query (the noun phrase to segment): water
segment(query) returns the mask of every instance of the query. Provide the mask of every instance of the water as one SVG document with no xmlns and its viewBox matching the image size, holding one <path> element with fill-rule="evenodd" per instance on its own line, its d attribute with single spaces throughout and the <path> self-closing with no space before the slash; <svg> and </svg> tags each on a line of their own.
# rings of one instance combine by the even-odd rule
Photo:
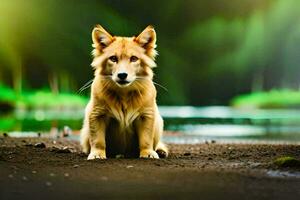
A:
<svg viewBox="0 0 300 200">
<path fill-rule="evenodd" d="M 195 143 L 212 140 L 235 142 L 248 141 L 258 141 L 279 142 L 300 143 L 300 110 L 295 110 L 281 109 L 271 110 L 253 109 L 249 110 L 245 109 L 235 109 L 230 107 L 218 106 L 202 107 L 180 106 L 160 106 L 159 108 L 165 122 L 165 129 L 167 132 L 164 137 L 165 141 L 173 143 Z M 74 135 L 78 135 L 80 129 L 82 125 L 83 115 L 83 108 L 76 110 L 52 111 L 35 110 L 33 111 L 24 111 L 20 110 L 4 115 L 0 116 L 0 130 L 7 132 L 14 136 L 35 136 L 36 132 L 58 134 L 62 131 L 65 126 L 70 127 L 73 131 Z"/>
<path fill-rule="evenodd" d="M 184 133 L 175 137 L 166 135 L 165 139 L 167 142 L 184 143 L 197 143 L 209 140 L 216 140 L 224 142 L 251 142 L 292 143 L 300 143 L 300 110 L 280 109 L 237 109 L 230 107 L 223 106 L 195 107 L 185 106 L 183 107 L 160 107 L 160 110 L 165 120 L 167 130 L 178 131 Z"/>
<path fill-rule="evenodd" d="M 266 175 L 273 178 L 295 178 L 299 179 L 300 177 L 300 173 L 298 172 L 281 171 L 278 170 L 270 170 L 266 172 Z"/>
</svg>

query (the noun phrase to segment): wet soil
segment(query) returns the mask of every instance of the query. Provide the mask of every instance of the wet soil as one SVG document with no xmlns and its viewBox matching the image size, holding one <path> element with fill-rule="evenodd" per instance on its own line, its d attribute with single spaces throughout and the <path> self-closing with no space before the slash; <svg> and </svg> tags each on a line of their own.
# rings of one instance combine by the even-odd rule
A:
<svg viewBox="0 0 300 200">
<path fill-rule="evenodd" d="M 170 156 L 165 159 L 132 159 L 118 158 L 103 160 L 87 161 L 85 154 L 81 153 L 78 142 L 65 139 L 31 138 L 22 138 L 0 137 L 0 199 L 77 199 L 204 199 L 300 199 L 300 166 L 278 166 L 273 162 L 278 158 L 285 156 L 290 156 L 296 159 L 300 159 L 300 145 L 240 144 L 220 144 L 216 142 L 191 145 L 179 145 L 169 144 Z"/>
</svg>

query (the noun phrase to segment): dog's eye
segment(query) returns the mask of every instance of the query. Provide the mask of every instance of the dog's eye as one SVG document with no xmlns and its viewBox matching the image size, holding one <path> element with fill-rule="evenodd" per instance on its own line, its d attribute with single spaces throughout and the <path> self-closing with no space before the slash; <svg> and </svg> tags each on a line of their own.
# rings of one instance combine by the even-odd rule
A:
<svg viewBox="0 0 300 200">
<path fill-rule="evenodd" d="M 111 56 L 110 55 L 109 60 L 113 62 L 118 62 L 118 60 L 117 56 Z"/>
<path fill-rule="evenodd" d="M 139 59 L 135 56 L 131 56 L 130 58 L 130 62 L 135 62 Z"/>
</svg>

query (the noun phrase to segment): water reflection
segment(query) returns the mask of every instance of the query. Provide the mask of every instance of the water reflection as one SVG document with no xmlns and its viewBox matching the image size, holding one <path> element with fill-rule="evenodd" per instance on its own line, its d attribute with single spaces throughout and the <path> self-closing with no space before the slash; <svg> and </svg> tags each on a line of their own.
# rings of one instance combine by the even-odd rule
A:
<svg viewBox="0 0 300 200">
<path fill-rule="evenodd" d="M 182 142 L 193 143 L 206 140 L 219 139 L 225 139 L 235 140 L 246 139 L 286 141 L 293 141 L 300 142 L 300 110 L 289 110 L 285 109 L 277 110 L 244 110 L 221 106 L 203 107 L 197 107 L 185 106 L 177 107 L 160 106 L 159 109 L 165 121 L 165 130 L 169 131 L 166 135 L 164 139 L 169 142 L 182 143 Z M 51 136 L 61 136 L 69 128 L 71 133 L 70 136 L 77 136 L 81 127 L 84 111 L 83 109 L 75 109 L 73 110 L 34 110 L 30 111 L 18 110 L 14 112 L 0 117 L 0 131 L 8 132 L 13 136 L 36 136 L 36 132 L 46 133 Z"/>
</svg>

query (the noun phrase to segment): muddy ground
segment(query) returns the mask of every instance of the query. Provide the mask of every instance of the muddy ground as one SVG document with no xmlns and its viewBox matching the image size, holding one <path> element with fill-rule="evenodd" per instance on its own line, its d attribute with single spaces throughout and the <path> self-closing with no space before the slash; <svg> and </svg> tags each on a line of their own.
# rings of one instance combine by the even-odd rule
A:
<svg viewBox="0 0 300 200">
<path fill-rule="evenodd" d="M 279 167 L 273 161 L 282 156 L 291 156 L 300 160 L 300 145 L 241 144 L 227 144 L 211 143 L 192 145 L 170 145 L 170 154 L 169 158 L 157 160 L 133 159 L 124 159 L 124 158 L 90 161 L 86 161 L 86 155 L 81 153 L 77 142 L 61 139 L 56 140 L 44 138 L 20 138 L 0 137 L 0 199 L 6 200 L 11 199 L 135 199 L 237 199 L 300 199 L 300 167 Z"/>
</svg>

